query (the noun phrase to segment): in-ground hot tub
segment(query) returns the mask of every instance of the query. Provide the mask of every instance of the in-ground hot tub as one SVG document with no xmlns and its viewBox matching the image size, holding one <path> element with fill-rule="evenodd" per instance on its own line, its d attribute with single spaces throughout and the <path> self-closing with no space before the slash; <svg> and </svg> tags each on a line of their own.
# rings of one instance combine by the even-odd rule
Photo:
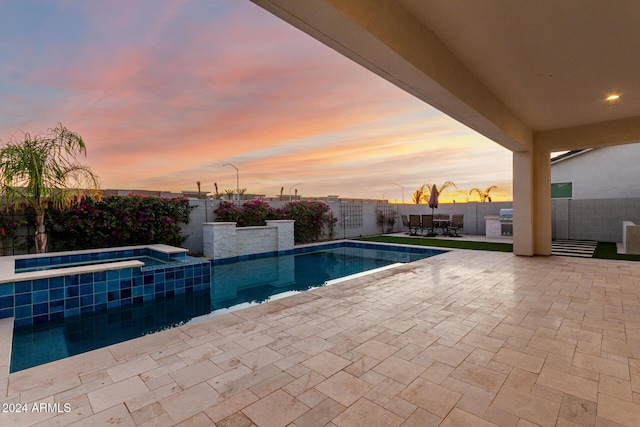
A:
<svg viewBox="0 0 640 427">
<path fill-rule="evenodd" d="M 162 245 L 147 245 L 79 251 L 0 257 L 0 318 L 14 317 L 16 326 L 46 322 L 83 313 L 88 313 L 131 304 L 210 288 L 210 261 L 186 256 L 186 249 Z"/>
</svg>

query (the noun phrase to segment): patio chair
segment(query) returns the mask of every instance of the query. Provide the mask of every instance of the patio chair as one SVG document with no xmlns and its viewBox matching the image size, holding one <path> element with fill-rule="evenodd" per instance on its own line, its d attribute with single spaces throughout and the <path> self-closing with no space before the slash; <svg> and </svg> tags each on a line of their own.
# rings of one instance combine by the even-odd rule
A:
<svg viewBox="0 0 640 427">
<path fill-rule="evenodd" d="M 452 237 L 460 237 L 462 236 L 458 235 L 457 231 L 464 228 L 464 215 L 460 214 L 453 214 L 452 217 L 451 222 L 448 228 L 449 230 L 449 235 Z M 450 233 L 453 232 L 453 234 Z"/>
<path fill-rule="evenodd" d="M 431 237 L 435 236 L 435 230 L 433 218 L 433 215 L 429 214 L 426 214 L 421 216 L 422 220 L 422 229 L 424 234 L 424 230 L 427 230 L 427 236 Z"/>
<path fill-rule="evenodd" d="M 409 218 L 409 225 L 410 235 L 416 236 L 419 229 L 420 230 L 422 231 L 422 226 L 419 215 L 410 215 Z"/>
<path fill-rule="evenodd" d="M 406 215 L 401 215 L 403 229 L 407 229 L 408 231 L 407 235 L 408 234 L 410 234 L 410 226 L 409 217 Z"/>
</svg>

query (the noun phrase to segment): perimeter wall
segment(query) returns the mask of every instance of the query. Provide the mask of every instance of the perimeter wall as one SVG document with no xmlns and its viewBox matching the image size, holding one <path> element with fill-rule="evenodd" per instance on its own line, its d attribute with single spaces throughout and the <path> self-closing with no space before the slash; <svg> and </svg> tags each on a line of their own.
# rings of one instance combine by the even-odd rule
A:
<svg viewBox="0 0 640 427">
<path fill-rule="evenodd" d="M 552 199 L 552 239 L 591 240 L 607 242 L 622 242 L 622 221 L 631 221 L 640 225 L 640 198 L 617 198 L 613 199 Z M 401 216 L 430 214 L 431 210 L 426 204 L 392 204 L 369 201 L 336 200 L 327 202 L 333 213 L 338 219 L 334 235 L 336 239 L 375 235 L 383 232 L 376 220 L 376 209 L 388 215 L 395 211 L 396 221 L 392 228 L 385 224 L 384 232 L 398 232 L 403 231 Z M 501 208 L 512 208 L 512 202 L 462 203 L 442 204 L 433 212 L 446 215 L 459 214 L 464 215 L 464 228 L 459 234 L 478 235 L 485 235 L 485 216 L 498 215 Z M 187 237 L 182 246 L 188 249 L 191 254 L 198 255 L 203 253 L 203 223 L 216 220 L 214 212 L 221 201 L 213 199 L 199 200 L 193 198 L 190 202 L 193 207 L 190 224 L 181 224 L 183 234 Z M 22 226 L 17 233 L 18 239 L 23 239 L 33 235 L 33 230 Z M 5 249 L 7 255 L 26 253 L 13 247 L 11 241 Z M 268 201 L 274 208 L 283 207 L 288 202 L 278 201 Z"/>
<path fill-rule="evenodd" d="M 622 221 L 631 221 L 640 225 L 640 198 L 590 199 L 586 200 L 558 199 L 552 200 L 552 227 L 553 239 L 591 240 L 606 242 L 622 242 Z M 401 215 L 415 215 L 430 214 L 431 210 L 426 204 L 393 204 L 370 202 L 341 200 L 327 202 L 338 219 L 335 231 L 335 238 L 351 238 L 379 234 L 383 231 L 376 221 L 376 208 L 388 213 L 396 212 L 396 221 L 391 232 L 403 232 Z M 442 204 L 433 212 L 446 215 L 459 214 L 464 215 L 464 229 L 459 233 L 473 235 L 485 235 L 485 216 L 498 215 L 501 208 L 512 208 L 512 202 L 461 203 Z M 188 237 L 183 246 L 196 254 L 202 253 L 202 223 L 215 220 L 215 216 L 213 212 L 219 204 L 219 200 L 193 200 L 192 203 L 198 207 L 192 211 L 192 221 L 182 229 Z M 273 207 L 283 207 L 287 202 L 269 201 Z"/>
</svg>

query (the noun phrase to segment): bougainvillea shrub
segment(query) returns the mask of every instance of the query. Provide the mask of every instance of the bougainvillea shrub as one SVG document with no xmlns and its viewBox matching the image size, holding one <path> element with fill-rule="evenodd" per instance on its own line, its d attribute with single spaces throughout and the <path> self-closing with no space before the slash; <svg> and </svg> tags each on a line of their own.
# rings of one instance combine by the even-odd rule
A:
<svg viewBox="0 0 640 427">
<path fill-rule="evenodd" d="M 182 235 L 179 223 L 189 223 L 192 208 L 187 198 L 167 198 L 130 195 L 107 197 L 99 201 L 84 197 L 77 199 L 68 210 L 51 209 L 46 225 L 53 250 L 72 250 L 119 246 L 149 244 L 164 244 L 179 246 L 187 238 Z"/>
</svg>

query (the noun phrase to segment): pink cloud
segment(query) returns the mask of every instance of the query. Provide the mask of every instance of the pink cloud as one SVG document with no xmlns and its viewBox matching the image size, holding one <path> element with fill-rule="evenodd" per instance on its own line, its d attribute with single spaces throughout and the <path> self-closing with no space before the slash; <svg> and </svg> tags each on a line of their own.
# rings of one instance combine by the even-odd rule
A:
<svg viewBox="0 0 640 427">
<path fill-rule="evenodd" d="M 32 65 L 23 74 L 32 94 L 14 94 L 12 106 L 0 105 L 0 114 L 13 119 L 0 122 L 1 135 L 14 130 L 15 124 L 32 131 L 42 131 L 59 121 L 82 135 L 88 143 L 87 163 L 100 175 L 105 187 L 181 190 L 194 187 L 196 181 L 233 181 L 235 172 L 221 167 L 224 162 L 239 162 L 244 184 L 253 192 L 276 193 L 286 182 L 313 181 L 304 188 L 317 194 L 340 193 L 345 187 L 364 195 L 378 193 L 391 177 L 414 186 L 426 179 L 441 180 L 461 164 L 476 165 L 471 144 L 459 144 L 457 137 L 483 140 L 470 131 L 433 118 L 439 115 L 417 100 L 248 2 L 230 7 L 228 3 L 153 2 L 138 0 L 129 2 L 64 2 L 64 7 L 85 13 L 91 30 L 86 40 L 80 40 L 65 50 L 63 46 L 51 46 L 44 55 L 47 66 Z M 504 155 L 494 148 L 485 160 L 495 158 L 505 165 Z M 433 154 L 441 161 L 439 165 L 426 167 L 428 157 Z M 501 180 L 510 180 L 510 165 L 501 171 Z M 438 171 L 435 178 L 426 178 L 427 172 Z M 372 184 L 362 184 L 364 175 Z M 6 65 L 0 65 L 0 73 L 5 73 Z"/>
</svg>

